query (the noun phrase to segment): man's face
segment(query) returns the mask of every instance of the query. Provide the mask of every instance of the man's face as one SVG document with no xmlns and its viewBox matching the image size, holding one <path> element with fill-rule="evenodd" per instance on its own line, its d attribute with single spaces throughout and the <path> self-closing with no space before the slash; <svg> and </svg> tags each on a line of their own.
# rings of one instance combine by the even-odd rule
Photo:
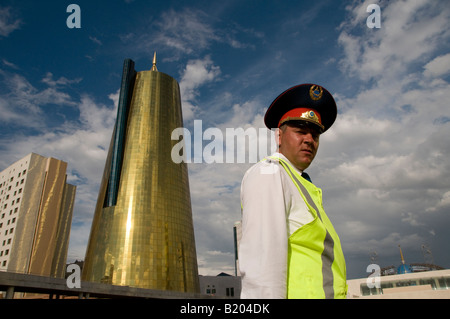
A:
<svg viewBox="0 0 450 319">
<path fill-rule="evenodd" d="M 289 161 L 300 170 L 305 170 L 312 162 L 317 152 L 319 144 L 319 132 L 315 129 L 309 126 L 304 125 L 298 126 L 287 124 L 281 127 L 278 131 L 278 136 L 279 152 L 286 156 Z"/>
</svg>

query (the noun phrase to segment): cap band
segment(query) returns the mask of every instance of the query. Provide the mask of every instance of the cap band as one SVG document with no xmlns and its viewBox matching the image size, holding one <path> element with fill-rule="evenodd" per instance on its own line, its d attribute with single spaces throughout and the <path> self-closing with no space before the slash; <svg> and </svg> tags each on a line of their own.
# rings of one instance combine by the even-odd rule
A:
<svg viewBox="0 0 450 319">
<path fill-rule="evenodd" d="M 296 120 L 300 120 L 307 121 L 313 123 L 317 125 L 323 130 L 325 126 L 322 125 L 321 118 L 319 113 L 313 109 L 307 108 L 296 108 L 289 111 L 282 116 L 278 124 L 278 128 L 279 127 L 284 123 L 288 121 Z"/>
</svg>

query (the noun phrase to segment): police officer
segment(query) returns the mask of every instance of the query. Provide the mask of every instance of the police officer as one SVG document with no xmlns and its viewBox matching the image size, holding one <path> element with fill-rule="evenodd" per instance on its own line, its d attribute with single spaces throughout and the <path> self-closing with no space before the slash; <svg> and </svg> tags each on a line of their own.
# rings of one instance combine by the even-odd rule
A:
<svg viewBox="0 0 450 319">
<path fill-rule="evenodd" d="M 312 163 L 318 148 L 320 135 L 329 129 L 336 119 L 337 111 L 336 104 L 331 94 L 321 86 L 313 84 L 303 84 L 287 89 L 272 102 L 265 115 L 265 124 L 270 129 L 276 129 L 276 138 L 279 151 L 251 167 L 244 175 L 241 187 L 242 221 L 242 235 L 239 248 L 239 262 L 242 279 L 241 298 L 345 298 L 347 293 L 345 261 L 339 238 L 323 208 L 321 190 L 312 183 L 304 171 Z"/>
</svg>

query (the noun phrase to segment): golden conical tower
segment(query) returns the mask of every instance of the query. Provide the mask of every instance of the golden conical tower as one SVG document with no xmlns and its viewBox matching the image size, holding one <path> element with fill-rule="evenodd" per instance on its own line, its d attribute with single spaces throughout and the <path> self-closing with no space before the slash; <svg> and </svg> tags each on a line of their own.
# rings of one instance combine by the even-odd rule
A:
<svg viewBox="0 0 450 319">
<path fill-rule="evenodd" d="M 82 280 L 145 288 L 189 292 L 199 292 L 198 272 L 187 167 L 186 163 L 174 163 L 171 158 L 171 150 L 177 141 L 171 141 L 171 134 L 174 129 L 183 126 L 179 85 L 176 80 L 166 74 L 156 71 L 156 52 L 151 70 L 138 72 L 134 71 L 134 62 L 129 59 L 125 60 L 118 110 L 118 114 L 99 194 L 83 269 Z"/>
</svg>

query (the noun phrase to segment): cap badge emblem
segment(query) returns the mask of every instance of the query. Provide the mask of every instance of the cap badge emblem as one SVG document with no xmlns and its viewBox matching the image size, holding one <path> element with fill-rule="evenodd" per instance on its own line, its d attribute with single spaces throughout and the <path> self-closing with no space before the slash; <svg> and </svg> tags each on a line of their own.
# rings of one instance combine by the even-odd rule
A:
<svg viewBox="0 0 450 319">
<path fill-rule="evenodd" d="M 320 125 L 320 121 L 318 117 L 314 112 L 315 111 L 310 110 L 310 111 L 305 112 L 301 114 L 301 118 L 303 118 L 307 120 L 311 121 L 315 123 L 319 123 Z"/>
<path fill-rule="evenodd" d="M 323 92 L 323 88 L 317 85 L 312 85 L 309 92 L 310 96 L 312 100 L 316 101 L 320 99 L 321 99 Z"/>
</svg>

